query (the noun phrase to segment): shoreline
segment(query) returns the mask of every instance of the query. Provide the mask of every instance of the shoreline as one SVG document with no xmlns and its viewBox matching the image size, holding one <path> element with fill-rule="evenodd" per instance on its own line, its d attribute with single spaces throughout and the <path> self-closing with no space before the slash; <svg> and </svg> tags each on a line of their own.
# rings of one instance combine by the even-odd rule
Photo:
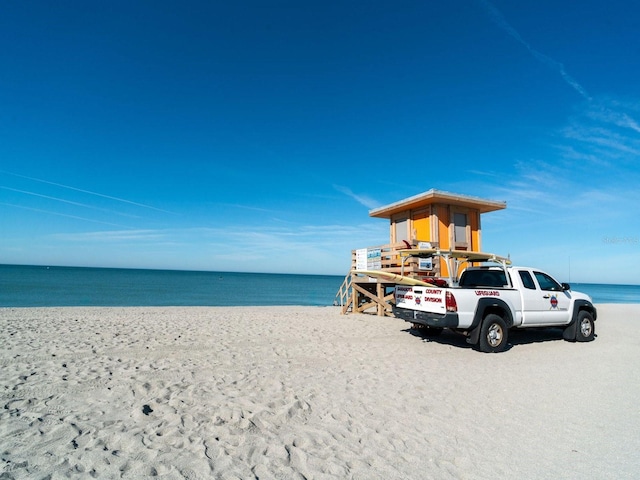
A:
<svg viewBox="0 0 640 480">
<path fill-rule="evenodd" d="M 3 453 L 0 471 L 17 478 L 81 474 L 103 478 L 136 478 L 155 475 L 167 478 L 507 478 L 634 478 L 640 470 L 640 462 L 635 451 L 640 423 L 637 401 L 640 389 L 633 367 L 640 359 L 640 336 L 634 333 L 640 316 L 640 304 L 597 304 L 596 341 L 584 344 L 564 342 L 556 330 L 515 332 L 508 352 L 486 355 L 468 347 L 460 335 L 445 333 L 435 341 L 410 333 L 406 322 L 372 315 L 340 315 L 338 306 L 208 307 L 0 307 L 2 350 L 0 354 L 0 449 Z"/>
</svg>

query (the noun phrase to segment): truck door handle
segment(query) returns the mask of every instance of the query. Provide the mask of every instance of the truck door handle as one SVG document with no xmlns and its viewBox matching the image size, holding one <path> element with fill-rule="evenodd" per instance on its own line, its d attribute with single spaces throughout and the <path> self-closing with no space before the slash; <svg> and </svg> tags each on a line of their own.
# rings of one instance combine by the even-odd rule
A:
<svg viewBox="0 0 640 480">
<path fill-rule="evenodd" d="M 544 295 L 543 298 L 548 299 L 550 298 L 550 295 Z"/>
</svg>

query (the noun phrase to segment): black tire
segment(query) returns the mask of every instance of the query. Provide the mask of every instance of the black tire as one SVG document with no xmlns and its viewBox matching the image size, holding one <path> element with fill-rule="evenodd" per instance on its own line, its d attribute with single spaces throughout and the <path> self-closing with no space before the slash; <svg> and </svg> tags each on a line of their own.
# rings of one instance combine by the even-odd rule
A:
<svg viewBox="0 0 640 480">
<path fill-rule="evenodd" d="M 480 351 L 487 353 L 496 353 L 504 351 L 507 345 L 508 339 L 508 328 L 503 318 L 495 314 L 488 314 L 483 321 L 480 333 L 479 344 Z"/>
<path fill-rule="evenodd" d="M 581 310 L 578 314 L 576 329 L 576 342 L 585 342 L 592 341 L 595 336 L 595 324 L 592 316 L 589 312 L 585 310 Z"/>
</svg>

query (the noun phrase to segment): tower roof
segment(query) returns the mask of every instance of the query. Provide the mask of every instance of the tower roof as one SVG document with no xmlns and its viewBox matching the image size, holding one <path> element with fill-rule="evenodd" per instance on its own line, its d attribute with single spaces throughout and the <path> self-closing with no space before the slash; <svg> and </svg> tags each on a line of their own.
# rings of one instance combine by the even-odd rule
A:
<svg viewBox="0 0 640 480">
<path fill-rule="evenodd" d="M 432 189 L 428 191 L 391 204 L 373 209 L 369 211 L 370 217 L 383 218 L 389 218 L 396 213 L 419 208 L 429 205 L 436 204 L 444 204 L 477 209 L 481 214 L 506 208 L 506 202 L 489 200 L 471 196 L 456 194 Z"/>
</svg>

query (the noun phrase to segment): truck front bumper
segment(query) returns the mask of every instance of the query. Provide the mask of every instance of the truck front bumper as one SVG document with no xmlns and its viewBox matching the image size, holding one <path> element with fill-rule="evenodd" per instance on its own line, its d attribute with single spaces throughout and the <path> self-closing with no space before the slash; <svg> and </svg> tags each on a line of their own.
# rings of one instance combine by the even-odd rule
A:
<svg viewBox="0 0 640 480">
<path fill-rule="evenodd" d="M 459 318 L 457 313 L 449 312 L 445 314 L 439 314 L 401 308 L 394 306 L 392 308 L 392 312 L 395 317 L 412 323 L 419 324 L 431 327 L 442 328 L 459 328 Z"/>
</svg>

